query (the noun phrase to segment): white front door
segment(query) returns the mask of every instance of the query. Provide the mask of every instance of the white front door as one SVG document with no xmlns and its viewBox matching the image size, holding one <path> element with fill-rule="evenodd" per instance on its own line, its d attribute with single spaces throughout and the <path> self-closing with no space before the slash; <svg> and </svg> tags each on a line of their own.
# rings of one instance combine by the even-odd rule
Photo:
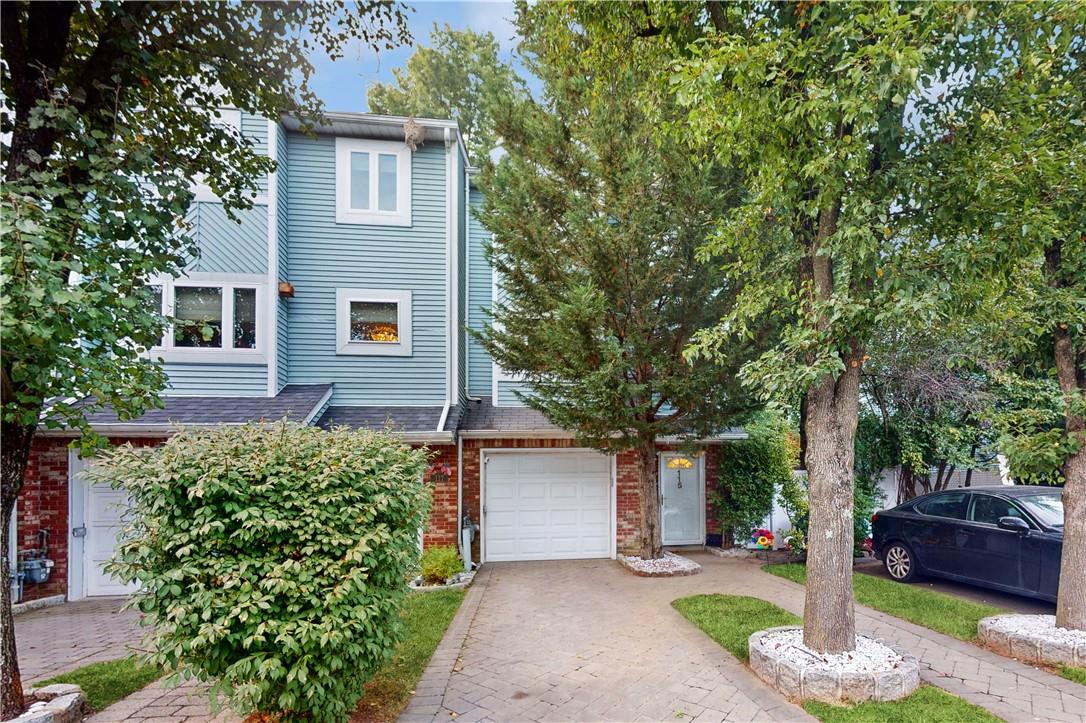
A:
<svg viewBox="0 0 1086 723">
<path fill-rule="evenodd" d="M 81 534 L 81 545 L 72 545 L 73 554 L 82 548 L 82 570 L 83 594 L 87 596 L 106 596 L 127 595 L 135 590 L 135 586 L 121 583 L 104 571 L 103 566 L 113 555 L 122 526 L 122 518 L 128 507 L 127 494 L 122 490 L 115 490 L 107 483 L 89 480 L 83 472 L 91 462 L 79 458 L 72 453 L 72 485 L 80 488 L 80 494 L 75 497 L 82 497 L 82 520 L 72 520 L 81 524 L 75 526 Z M 79 560 L 73 560 L 72 564 L 79 564 Z"/>
<path fill-rule="evenodd" d="M 592 451 L 548 451 L 544 452 L 490 452 L 483 455 L 483 533 L 484 561 L 496 561 L 610 558 L 613 538 L 611 492 L 611 457 Z"/>
<path fill-rule="evenodd" d="M 701 458 L 673 452 L 660 454 L 659 478 L 662 498 L 661 507 L 661 523 L 663 545 L 704 545 L 704 500 Z"/>
</svg>

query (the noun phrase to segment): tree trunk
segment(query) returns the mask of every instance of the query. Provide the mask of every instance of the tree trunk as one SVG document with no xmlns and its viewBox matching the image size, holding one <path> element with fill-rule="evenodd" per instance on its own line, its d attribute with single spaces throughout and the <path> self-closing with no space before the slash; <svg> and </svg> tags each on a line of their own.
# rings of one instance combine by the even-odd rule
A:
<svg viewBox="0 0 1086 723">
<path fill-rule="evenodd" d="M 655 439 L 644 440 L 637 451 L 638 457 L 638 465 L 641 524 L 641 559 L 656 559 L 662 554 L 661 517 L 661 502 L 657 468 L 658 464 Z"/>
<path fill-rule="evenodd" d="M 1081 380 L 1082 370 L 1076 362 L 1077 357 L 1073 342 L 1066 328 L 1057 327 L 1055 337 L 1055 359 L 1060 386 L 1067 403 L 1065 417 L 1067 434 L 1079 438 L 1079 450 L 1065 460 L 1062 470 L 1065 482 L 1063 494 L 1064 516 L 1064 531 L 1056 615 L 1056 627 L 1086 631 L 1086 419 L 1075 413 L 1071 402 L 1074 397 L 1086 393 Z"/>
<path fill-rule="evenodd" d="M 846 362 L 850 365 L 836 380 L 830 375 L 823 376 L 808 392 L 807 451 L 810 513 L 808 539 L 807 578 L 804 618 L 804 643 L 811 649 L 822 652 L 837 653 L 855 649 L 855 616 L 852 590 L 853 534 L 853 476 L 855 436 L 858 418 L 860 354 L 854 352 Z"/>
<path fill-rule="evenodd" d="M 2 495 L 2 527 L 0 531 L 0 622 L 0 718 L 5 720 L 18 716 L 25 708 L 21 678 L 19 670 L 12 609 L 11 586 L 8 564 L 10 558 L 9 531 L 16 500 L 22 486 L 35 428 L 5 424 L 0 435 L 0 491 Z"/>
</svg>

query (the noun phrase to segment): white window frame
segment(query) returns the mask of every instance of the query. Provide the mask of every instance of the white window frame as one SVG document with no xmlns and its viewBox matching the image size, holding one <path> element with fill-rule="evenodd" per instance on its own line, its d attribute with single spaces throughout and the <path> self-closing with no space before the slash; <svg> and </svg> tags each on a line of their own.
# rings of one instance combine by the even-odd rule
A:
<svg viewBox="0 0 1086 723">
<path fill-rule="evenodd" d="M 336 222 L 343 224 L 357 224 L 395 226 L 412 226 L 411 201 L 411 151 L 403 142 L 336 137 Z M 370 209 L 354 209 L 350 207 L 351 153 L 364 152 L 370 154 Z M 378 158 L 379 154 L 394 155 L 397 159 L 397 208 L 394 212 L 377 210 L 378 190 Z"/>
<path fill-rule="evenodd" d="M 412 292 L 405 290 L 350 288 L 336 288 L 336 311 L 337 355 L 379 356 L 412 356 Z M 362 302 L 397 303 L 397 319 L 399 338 L 398 342 L 350 341 L 350 304 L 355 301 Z"/>
<path fill-rule="evenodd" d="M 170 323 L 160 344 L 148 350 L 151 357 L 160 358 L 167 362 L 256 364 L 267 362 L 268 325 L 266 309 L 267 277 L 262 275 L 236 274 L 190 274 L 181 278 L 157 278 L 148 285 L 161 287 L 162 314 L 169 318 L 174 316 L 175 306 L 175 289 L 179 287 L 216 287 L 222 290 L 223 307 L 222 311 L 223 347 L 219 348 L 175 346 L 174 325 Z M 233 291 L 239 289 L 255 289 L 256 319 L 256 349 L 236 349 L 232 347 L 234 314 Z"/>
</svg>

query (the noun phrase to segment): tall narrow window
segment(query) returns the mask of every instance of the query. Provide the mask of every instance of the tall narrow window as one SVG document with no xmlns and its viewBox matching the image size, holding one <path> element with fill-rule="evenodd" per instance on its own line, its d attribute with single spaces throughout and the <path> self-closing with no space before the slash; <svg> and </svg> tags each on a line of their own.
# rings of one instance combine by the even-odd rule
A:
<svg viewBox="0 0 1086 723">
<path fill-rule="evenodd" d="M 350 155 L 351 161 L 350 184 L 350 208 L 357 210 L 370 210 L 370 154 L 366 152 L 352 152 Z"/>
<path fill-rule="evenodd" d="M 222 347 L 222 324 L 223 320 L 222 297 L 222 289 L 218 287 L 198 287 L 178 286 L 175 290 L 175 318 L 174 347 Z"/>
<path fill-rule="evenodd" d="M 378 173 L 378 209 L 382 211 L 395 211 L 397 207 L 397 156 L 390 154 L 379 154 L 378 159 L 379 166 Z"/>
<path fill-rule="evenodd" d="M 257 313 L 256 292 L 255 288 L 234 288 L 233 293 L 233 349 L 255 349 L 257 338 L 257 324 L 256 317 Z"/>
</svg>

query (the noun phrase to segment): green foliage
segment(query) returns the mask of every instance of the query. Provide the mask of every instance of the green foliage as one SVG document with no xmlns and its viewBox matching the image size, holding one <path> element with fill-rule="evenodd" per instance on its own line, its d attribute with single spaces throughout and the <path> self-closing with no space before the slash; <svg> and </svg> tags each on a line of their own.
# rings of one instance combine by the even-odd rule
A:
<svg viewBox="0 0 1086 723">
<path fill-rule="evenodd" d="M 86 695 L 88 705 L 95 711 L 101 711 L 113 703 L 141 689 L 163 675 L 162 669 L 144 664 L 134 657 L 128 657 L 123 659 L 93 663 L 54 677 L 35 683 L 36 687 L 62 683 L 79 685 Z"/>
<path fill-rule="evenodd" d="M 943 723 L 998 723 L 1001 719 L 994 716 L 984 709 L 932 685 L 924 684 L 915 692 L 906 698 L 888 702 L 871 701 L 844 706 L 833 705 L 815 701 L 804 702 L 803 707 L 809 713 L 825 723 L 914 723 L 918 721 L 939 721 Z"/>
<path fill-rule="evenodd" d="M 365 684 L 365 694 L 359 709 L 363 714 L 361 718 L 367 721 L 395 721 L 414 692 L 417 684 L 461 603 L 465 594 L 464 590 L 438 590 L 408 595 L 403 606 L 402 615 L 405 631 L 393 658 Z"/>
<path fill-rule="evenodd" d="M 748 639 L 755 632 L 772 627 L 800 624 L 800 618 L 767 601 L 752 597 L 717 594 L 704 594 L 680 598 L 672 602 L 672 606 L 688 620 L 741 661 L 747 662 L 749 658 Z"/>
<path fill-rule="evenodd" d="M 1005 612 L 999 608 L 932 591 L 916 585 L 909 585 L 883 578 L 858 572 L 853 574 L 853 588 L 856 601 L 867 606 L 965 641 L 977 640 L 977 625 L 980 619 Z M 802 564 L 772 564 L 761 567 L 766 572 L 805 585 L 808 570 Z"/>
<path fill-rule="evenodd" d="M 796 552 L 794 548 L 805 549 L 809 536 L 810 510 L 808 479 L 805 474 L 792 476 L 781 488 L 781 503 L 793 529 L 789 533 L 797 539 L 788 546 Z M 856 478 L 853 488 L 853 552 L 858 555 L 862 550 L 863 542 L 870 534 L 870 517 L 881 503 L 876 480 Z"/>
<path fill-rule="evenodd" d="M 156 405 L 166 377 L 145 353 L 161 336 L 167 321 L 151 308 L 147 284 L 156 275 L 175 275 L 196 251 L 184 218 L 191 201 L 193 178 L 204 178 L 230 214 L 250 206 L 273 162 L 237 132 L 216 123 L 218 109 L 227 105 L 275 119 L 284 111 L 314 118 L 322 106 L 310 84 L 313 51 L 337 56 L 349 40 L 377 49 L 408 39 L 404 17 L 396 4 L 368 0 L 349 6 L 344 2 L 276 4 L 230 3 L 9 3 L 3 7 L 3 62 L 0 85 L 5 101 L 0 115 L 4 183 L 0 193 L 0 234 L 4 238 L 0 283 L 4 425 L 37 426 L 44 400 L 52 400 L 45 427 L 76 427 L 94 439 L 85 416 L 107 404 L 125 421 Z"/>
<path fill-rule="evenodd" d="M 403 629 L 399 618 L 407 571 L 418 564 L 418 532 L 427 517 L 429 497 L 421 478 L 426 468 L 426 450 L 412 450 L 384 432 L 317 429 L 284 423 L 181 432 L 157 448 L 115 447 L 105 454 L 97 473 L 127 491 L 133 509 L 109 571 L 125 582 L 140 583 L 130 602 L 150 618 L 147 663 L 212 683 L 212 695 L 225 694 L 237 711 L 281 712 L 290 719 L 345 720 L 363 690 L 363 683 L 387 660 Z"/>
<path fill-rule="evenodd" d="M 456 120 L 464 136 L 473 165 L 480 166 L 486 162 L 490 152 L 502 142 L 493 122 L 496 103 L 527 99 L 525 84 L 511 66 L 499 59 L 499 45 L 492 33 L 453 29 L 447 25 L 440 27 L 435 23 L 430 38 L 431 46 L 418 46 L 405 67 L 393 69 L 394 84 L 375 83 L 368 90 L 367 98 L 370 111 L 376 113 Z"/>
<path fill-rule="evenodd" d="M 998 447 L 1007 458 L 1011 476 L 1018 482 L 1025 483 L 1058 484 L 1064 482 L 1061 468 L 1067 458 L 1079 448 L 1079 442 L 1066 431 L 1067 398 L 1063 395 L 1055 379 L 1008 370 L 996 373 L 994 379 L 994 403 L 986 416 L 998 436 Z"/>
<path fill-rule="evenodd" d="M 1057 669 L 1058 674 L 1067 679 L 1078 683 L 1082 685 L 1086 685 L 1086 668 L 1082 668 L 1063 665 Z"/>
<path fill-rule="evenodd" d="M 709 159 L 705 147 L 692 154 L 684 142 L 655 139 L 653 129 L 679 112 L 662 82 L 672 46 L 639 36 L 645 17 L 636 5 L 562 2 L 518 6 L 518 22 L 526 66 L 545 84 L 544 100 L 504 104 L 495 120 L 508 154 L 485 170 L 480 181 L 486 197 L 479 218 L 494 237 L 488 255 L 501 281 L 491 323 L 478 338 L 503 369 L 521 376 L 532 390 L 524 400 L 555 423 L 574 432 L 581 444 L 603 450 L 640 449 L 662 435 L 701 436 L 719 431 L 735 413 L 751 404 L 736 384 L 736 369 L 752 354 L 745 340 L 714 360 L 687 361 L 681 353 L 698 328 L 716 322 L 730 307 L 734 292 L 717 265 L 696 263 L 696 250 L 711 236 L 717 218 L 737 201 L 734 173 Z M 693 5 L 682 12 L 698 14 Z"/>
<path fill-rule="evenodd" d="M 423 580 L 426 584 L 441 584 L 457 573 L 463 571 L 464 565 L 456 546 L 443 546 L 431 547 L 424 549 L 421 561 L 421 573 Z"/>
<path fill-rule="evenodd" d="M 720 445 L 717 483 L 710 492 L 709 501 L 718 517 L 726 541 L 737 540 L 743 542 L 770 512 L 776 490 L 792 483 L 793 471 L 797 460 L 789 426 L 781 419 L 765 414 L 744 425 L 748 438 Z"/>
</svg>

